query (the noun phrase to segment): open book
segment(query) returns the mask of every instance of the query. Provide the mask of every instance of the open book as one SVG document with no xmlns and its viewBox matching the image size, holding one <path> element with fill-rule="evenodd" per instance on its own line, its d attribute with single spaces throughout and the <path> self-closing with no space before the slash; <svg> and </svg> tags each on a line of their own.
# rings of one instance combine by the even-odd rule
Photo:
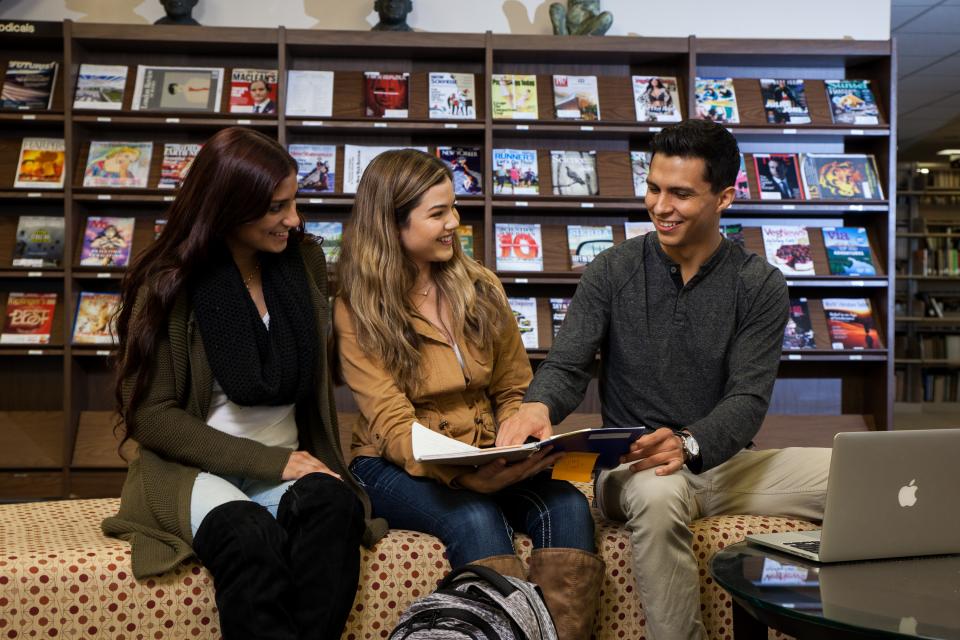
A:
<svg viewBox="0 0 960 640">
<path fill-rule="evenodd" d="M 628 427 L 584 429 L 554 436 L 545 440 L 518 445 L 486 448 L 478 448 L 437 433 L 414 421 L 412 428 L 412 448 L 415 461 L 474 466 L 485 464 L 500 458 L 515 462 L 526 458 L 547 446 L 553 446 L 552 452 L 590 452 L 600 454 L 595 465 L 602 468 L 611 468 L 619 465 L 619 459 L 629 451 L 630 444 L 641 436 L 652 431 L 646 427 Z"/>
</svg>

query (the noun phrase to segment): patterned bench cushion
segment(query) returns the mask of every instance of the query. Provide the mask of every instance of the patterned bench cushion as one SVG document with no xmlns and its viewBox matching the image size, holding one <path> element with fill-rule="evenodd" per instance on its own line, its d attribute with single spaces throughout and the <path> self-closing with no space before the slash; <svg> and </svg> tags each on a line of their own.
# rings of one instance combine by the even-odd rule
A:
<svg viewBox="0 0 960 640">
<path fill-rule="evenodd" d="M 187 562 L 161 577 L 137 583 L 130 570 L 128 544 L 100 534 L 100 519 L 117 511 L 117 499 L 103 499 L 0 505 L 0 638 L 92 637 L 163 639 L 220 637 L 211 576 L 197 562 Z M 386 638 L 404 608 L 414 599 L 431 591 L 450 568 L 438 539 L 412 531 L 394 530 L 371 551 L 363 550 L 361 583 L 343 638 L 353 640 Z M 732 619 L 729 598 L 707 575 L 706 565 L 716 551 L 743 538 L 746 533 L 810 529 L 810 523 L 774 517 L 726 516 L 701 519 L 694 523 L 694 550 L 701 562 L 702 615 L 711 638 L 731 638 Z M 644 638 L 643 610 L 635 595 L 627 530 L 615 523 L 600 521 L 596 535 L 608 566 L 595 638 Z M 523 559 L 529 560 L 530 540 L 517 535 L 517 546 Z M 589 496 L 591 488 L 584 484 L 580 488 Z"/>
</svg>

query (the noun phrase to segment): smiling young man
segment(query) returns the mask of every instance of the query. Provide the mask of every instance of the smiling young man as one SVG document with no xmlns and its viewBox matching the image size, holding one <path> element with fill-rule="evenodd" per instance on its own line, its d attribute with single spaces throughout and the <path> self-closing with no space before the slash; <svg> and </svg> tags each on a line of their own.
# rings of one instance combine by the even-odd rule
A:
<svg viewBox="0 0 960 640">
<path fill-rule="evenodd" d="M 734 200 L 740 153 L 735 139 L 724 127 L 708 121 L 690 120 L 664 129 L 654 137 L 645 206 L 657 230 L 603 252 L 586 268 L 550 354 L 537 372 L 518 413 L 500 426 L 496 444 L 521 443 L 529 434 L 541 438 L 579 405 L 592 375 L 596 353 L 601 352 L 600 389 L 604 426 L 650 426 L 657 430 L 639 439 L 617 469 L 600 474 L 596 487 L 598 505 L 607 517 L 625 521 L 631 532 L 634 568 L 649 633 L 655 640 L 705 637 L 700 611 L 698 568 L 691 546 L 690 522 L 695 518 L 724 513 L 772 514 L 821 519 L 830 451 L 825 449 L 745 450 L 762 424 L 778 368 L 789 300 L 783 275 L 760 257 L 723 238 L 718 228 L 722 213 Z"/>
</svg>

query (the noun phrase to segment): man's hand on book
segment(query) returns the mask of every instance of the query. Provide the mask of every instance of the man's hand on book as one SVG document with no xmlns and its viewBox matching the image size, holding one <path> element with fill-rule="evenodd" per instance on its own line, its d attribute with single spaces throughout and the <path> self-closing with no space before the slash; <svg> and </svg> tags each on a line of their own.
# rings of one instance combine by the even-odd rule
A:
<svg viewBox="0 0 960 640">
<path fill-rule="evenodd" d="M 552 465 L 565 454 L 561 453 L 550 454 L 552 447 L 547 447 L 520 462 L 509 464 L 501 458 L 476 468 L 474 471 L 458 476 L 455 481 L 462 487 L 475 492 L 488 494 L 497 492 L 507 487 L 537 474 Z"/>
<path fill-rule="evenodd" d="M 544 404 L 537 402 L 521 403 L 519 411 L 499 425 L 495 446 L 509 446 L 522 444 L 531 436 L 539 440 L 543 440 L 552 436 L 553 432 L 550 420 L 548 407 Z"/>
<path fill-rule="evenodd" d="M 621 463 L 635 463 L 630 466 L 631 471 L 636 472 L 651 468 L 657 467 L 656 475 L 666 475 L 673 474 L 684 466 L 684 456 L 681 441 L 674 431 L 666 427 L 662 427 L 639 438 L 630 445 L 630 452 L 621 458 Z"/>
</svg>

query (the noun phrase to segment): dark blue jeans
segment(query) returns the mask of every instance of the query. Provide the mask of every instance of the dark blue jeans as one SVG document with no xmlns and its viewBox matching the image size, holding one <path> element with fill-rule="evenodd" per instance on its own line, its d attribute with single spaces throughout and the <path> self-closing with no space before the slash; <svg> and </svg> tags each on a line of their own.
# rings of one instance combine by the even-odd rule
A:
<svg viewBox="0 0 960 640">
<path fill-rule="evenodd" d="M 568 482 L 552 480 L 548 471 L 513 485 L 495 494 L 480 494 L 464 489 L 452 489 L 432 479 L 413 477 L 397 466 L 380 457 L 357 457 L 349 468 L 364 486 L 372 502 L 374 516 L 386 518 L 392 528 L 415 530 L 437 536 L 445 545 L 450 563 L 454 568 L 487 557 L 514 553 L 513 530 L 530 535 L 535 548 L 574 548 L 595 553 L 594 524 L 586 497 Z"/>
</svg>

